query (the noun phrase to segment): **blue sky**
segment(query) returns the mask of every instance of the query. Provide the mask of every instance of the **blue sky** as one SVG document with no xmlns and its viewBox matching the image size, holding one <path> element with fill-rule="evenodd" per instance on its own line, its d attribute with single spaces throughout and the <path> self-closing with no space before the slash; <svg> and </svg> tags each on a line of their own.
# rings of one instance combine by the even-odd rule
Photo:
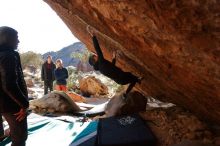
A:
<svg viewBox="0 0 220 146">
<path fill-rule="evenodd" d="M 20 42 L 18 48 L 21 53 L 29 51 L 33 51 L 37 53 L 44 53 L 50 51 L 54 51 L 58 50 L 75 42 L 80 41 L 76 38 L 75 38 L 67 27 L 55 12 L 42 0 L 0 0 L 0 26 L 9 26 L 15 28 L 19 34 L 19 38 Z"/>
</svg>

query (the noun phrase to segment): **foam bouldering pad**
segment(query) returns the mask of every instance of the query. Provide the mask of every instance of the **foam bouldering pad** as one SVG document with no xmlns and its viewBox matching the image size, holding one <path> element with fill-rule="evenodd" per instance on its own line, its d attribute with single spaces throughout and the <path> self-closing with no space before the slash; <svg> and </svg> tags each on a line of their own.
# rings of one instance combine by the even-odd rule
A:
<svg viewBox="0 0 220 146">
<path fill-rule="evenodd" d="M 78 145 L 79 146 L 96 146 L 96 142 L 97 136 L 94 136 L 84 142 Z"/>
<path fill-rule="evenodd" d="M 97 146 L 137 146 L 154 146 L 156 143 L 156 139 L 154 135 L 151 130 L 141 118 L 138 114 L 133 114 L 135 115 L 120 116 L 116 117 L 104 118 L 99 120 L 97 132 Z"/>
</svg>

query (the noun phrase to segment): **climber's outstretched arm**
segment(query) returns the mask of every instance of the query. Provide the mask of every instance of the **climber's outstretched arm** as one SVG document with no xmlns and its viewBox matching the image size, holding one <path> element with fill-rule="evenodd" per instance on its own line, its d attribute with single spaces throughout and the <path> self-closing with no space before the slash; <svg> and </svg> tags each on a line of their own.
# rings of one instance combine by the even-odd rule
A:
<svg viewBox="0 0 220 146">
<path fill-rule="evenodd" d="M 100 60 L 104 60 L 104 57 L 100 47 L 97 39 L 96 36 L 93 36 L 92 38 L 94 47 L 98 56 L 99 61 Z"/>
<path fill-rule="evenodd" d="M 94 34 L 93 30 L 91 28 L 89 24 L 86 29 L 87 29 L 88 32 L 92 38 L 94 47 L 98 56 L 99 61 L 100 60 L 103 60 L 104 58 L 103 54 L 99 45 L 99 43 L 95 35 Z"/>
<path fill-rule="evenodd" d="M 113 56 L 112 63 L 113 64 L 115 65 L 116 63 L 116 59 L 117 51 L 115 52 L 113 52 Z"/>
</svg>

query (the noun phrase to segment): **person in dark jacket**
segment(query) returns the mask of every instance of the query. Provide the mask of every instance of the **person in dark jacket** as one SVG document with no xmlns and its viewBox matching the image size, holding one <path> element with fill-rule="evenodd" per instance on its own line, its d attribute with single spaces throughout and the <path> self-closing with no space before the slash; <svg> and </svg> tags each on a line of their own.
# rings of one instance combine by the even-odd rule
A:
<svg viewBox="0 0 220 146">
<path fill-rule="evenodd" d="M 19 55 L 18 52 L 15 51 L 19 42 L 18 38 L 17 31 L 12 28 L 5 26 L 0 27 L 0 113 L 5 119 L 8 122 L 10 130 L 10 135 L 12 142 L 12 146 L 24 146 L 27 138 L 27 110 L 29 106 L 27 87 L 24 78 Z"/>
<path fill-rule="evenodd" d="M 47 59 L 43 65 L 42 64 L 41 74 L 41 78 L 44 82 L 44 94 L 47 94 L 48 92 L 48 87 L 51 93 L 52 90 L 53 92 L 53 82 L 55 79 L 54 75 L 54 71 L 56 67 L 52 60 L 52 56 L 48 55 L 47 58 Z"/>
<path fill-rule="evenodd" d="M 55 89 L 59 91 L 63 91 L 65 92 L 67 91 L 67 87 L 66 86 L 67 82 L 66 80 L 68 77 L 68 73 L 67 69 L 63 67 L 62 61 L 63 60 L 60 59 L 56 60 L 56 64 L 57 68 L 55 69 L 55 73 L 56 87 Z"/>
<path fill-rule="evenodd" d="M 115 67 L 116 59 L 116 54 L 115 52 L 113 58 L 112 62 L 109 61 L 105 59 L 102 52 L 97 39 L 95 35 L 93 35 L 93 34 L 89 28 L 88 26 L 87 29 L 87 30 L 92 37 L 94 47 L 96 51 L 97 55 L 94 55 L 94 54 L 89 57 L 89 64 L 93 66 L 94 69 L 99 71 L 104 75 L 110 78 L 116 82 L 117 83 L 123 85 L 129 84 L 129 85 L 124 95 L 125 96 L 130 92 L 137 82 L 140 83 L 140 82 L 142 78 L 138 78 L 138 77 L 134 75 L 129 72 L 125 72 L 116 66 Z"/>
</svg>

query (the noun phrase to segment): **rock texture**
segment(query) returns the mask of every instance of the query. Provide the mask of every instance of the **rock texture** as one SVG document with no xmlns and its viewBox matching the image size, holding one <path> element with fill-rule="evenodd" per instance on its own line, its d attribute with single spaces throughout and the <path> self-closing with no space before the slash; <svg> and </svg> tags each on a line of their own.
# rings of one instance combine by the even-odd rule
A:
<svg viewBox="0 0 220 146">
<path fill-rule="evenodd" d="M 204 142 L 205 143 L 214 143 L 214 134 L 209 130 L 208 125 L 207 125 L 201 121 L 196 117 L 190 113 L 189 113 L 178 107 L 173 107 L 166 109 L 162 108 L 158 108 L 141 113 L 141 116 L 145 119 L 155 135 L 157 137 L 158 141 L 158 146 L 172 146 L 173 144 L 177 144 L 185 140 L 189 140 L 192 141 L 196 140 L 200 142 L 200 143 Z M 197 146 L 195 145 L 190 145 L 190 144 L 187 146 Z"/>
<path fill-rule="evenodd" d="M 93 76 L 89 76 L 89 77 L 82 78 L 79 82 L 79 86 L 80 90 L 84 96 L 99 95 L 106 95 L 108 94 L 108 90 L 107 86 L 102 83 L 101 80 L 98 79 Z"/>
<path fill-rule="evenodd" d="M 65 113 L 73 111 L 77 111 L 80 109 L 74 105 L 70 104 L 70 102 L 60 95 L 55 93 L 50 93 L 48 94 L 43 96 L 42 98 L 33 100 L 30 103 L 30 109 L 37 113 L 54 113 L 56 112 Z"/>
<path fill-rule="evenodd" d="M 178 144 L 174 145 L 171 146 L 217 146 L 209 143 L 204 143 L 197 141 L 184 141 Z"/>
<path fill-rule="evenodd" d="M 118 50 L 119 56 L 116 65 L 120 67 L 125 71 L 128 71 L 139 76 L 145 77 L 140 86 L 135 87 L 146 95 L 152 96 L 163 101 L 171 102 L 184 107 L 190 110 L 198 115 L 202 118 L 220 124 L 220 29 L 220 1 L 216 0 L 121 0 L 113 1 L 111 0 L 44 0 L 54 9 L 70 29 L 75 36 L 88 46 L 90 50 L 94 51 L 90 37 L 86 30 L 86 28 L 89 24 L 100 42 L 105 58 L 111 60 L 113 51 Z"/>
<path fill-rule="evenodd" d="M 36 68 L 30 65 L 31 66 L 28 66 L 23 70 L 24 78 L 26 82 L 28 93 L 29 100 L 34 99 L 36 99 L 42 97 L 44 91 L 43 90 L 43 82 L 41 80 L 41 74 L 40 69 L 36 69 Z"/>
<path fill-rule="evenodd" d="M 104 117 L 109 117 L 123 115 L 132 114 L 137 113 L 141 111 L 145 111 L 146 109 L 147 102 L 147 98 L 143 96 L 143 95 L 136 91 L 133 91 L 128 94 L 126 100 L 123 96 L 123 94 L 117 94 L 111 98 L 111 99 L 108 103 L 105 110 L 105 113 Z"/>
</svg>

